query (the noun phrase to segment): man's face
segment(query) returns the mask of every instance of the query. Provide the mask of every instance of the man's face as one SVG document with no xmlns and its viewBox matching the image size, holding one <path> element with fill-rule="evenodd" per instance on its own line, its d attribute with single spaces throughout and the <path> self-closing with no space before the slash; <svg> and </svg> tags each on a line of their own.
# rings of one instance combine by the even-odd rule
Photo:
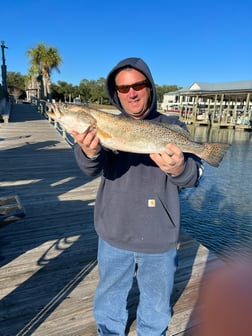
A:
<svg viewBox="0 0 252 336">
<path fill-rule="evenodd" d="M 122 106 L 126 113 L 136 119 L 140 119 L 144 117 L 148 113 L 149 109 L 150 97 L 150 88 L 147 80 L 145 76 L 140 72 L 135 69 L 129 68 L 121 70 L 116 76 L 115 80 L 117 91 L 118 96 Z"/>
</svg>

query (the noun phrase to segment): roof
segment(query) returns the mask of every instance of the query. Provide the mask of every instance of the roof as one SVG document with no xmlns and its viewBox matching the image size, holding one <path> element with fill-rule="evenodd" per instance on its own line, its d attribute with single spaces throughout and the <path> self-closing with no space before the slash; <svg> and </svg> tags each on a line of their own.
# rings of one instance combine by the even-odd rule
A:
<svg viewBox="0 0 252 336">
<path fill-rule="evenodd" d="M 207 93 L 224 91 L 225 92 L 235 91 L 237 92 L 252 91 L 252 80 L 241 80 L 243 81 L 226 82 L 218 83 L 196 82 L 194 82 L 191 86 L 185 87 L 179 90 L 171 92 L 166 93 L 165 95 L 173 95 L 187 93 L 187 94 L 199 92 L 203 92 Z"/>
<path fill-rule="evenodd" d="M 251 90 L 252 88 L 252 80 L 245 80 L 241 81 L 229 82 L 216 83 L 196 82 L 195 82 L 189 87 L 189 91 L 220 91 L 239 90 Z M 188 87 L 186 90 L 188 91 Z"/>
</svg>

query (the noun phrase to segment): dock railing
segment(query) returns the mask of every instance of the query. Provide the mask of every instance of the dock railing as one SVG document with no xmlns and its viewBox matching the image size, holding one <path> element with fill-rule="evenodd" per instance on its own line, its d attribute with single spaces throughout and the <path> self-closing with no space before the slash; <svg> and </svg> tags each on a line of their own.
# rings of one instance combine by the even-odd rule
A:
<svg viewBox="0 0 252 336">
<path fill-rule="evenodd" d="M 58 122 L 49 116 L 47 114 L 47 107 L 46 105 L 47 101 L 39 99 L 35 97 L 31 97 L 31 103 L 35 106 L 36 106 L 38 112 L 42 114 L 47 120 L 48 118 L 49 123 L 53 125 L 54 127 L 66 141 L 72 148 L 74 144 L 74 139 L 72 135 L 67 132 Z"/>
</svg>

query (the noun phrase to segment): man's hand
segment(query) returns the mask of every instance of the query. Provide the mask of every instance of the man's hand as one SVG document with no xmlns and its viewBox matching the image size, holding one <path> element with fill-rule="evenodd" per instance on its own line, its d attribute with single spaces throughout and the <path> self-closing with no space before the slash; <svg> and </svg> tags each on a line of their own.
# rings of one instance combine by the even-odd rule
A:
<svg viewBox="0 0 252 336">
<path fill-rule="evenodd" d="M 88 129 L 83 133 L 79 133 L 73 130 L 71 133 L 73 136 L 75 140 L 80 146 L 85 154 L 88 158 L 92 158 L 96 156 L 101 150 L 100 140 L 99 139 L 96 134 L 96 132 L 97 131 Z"/>
<path fill-rule="evenodd" d="M 177 176 L 181 174 L 184 170 L 185 166 L 184 155 L 180 148 L 178 147 L 174 144 L 168 144 L 167 146 L 168 152 L 164 151 L 160 153 L 156 153 L 150 154 L 150 158 L 157 164 L 162 171 L 173 176 Z"/>
</svg>

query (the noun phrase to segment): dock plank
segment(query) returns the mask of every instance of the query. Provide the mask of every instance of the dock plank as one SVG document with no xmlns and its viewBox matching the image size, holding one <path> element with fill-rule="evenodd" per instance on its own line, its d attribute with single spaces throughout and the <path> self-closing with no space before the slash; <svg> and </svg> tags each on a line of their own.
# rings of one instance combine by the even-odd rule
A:
<svg viewBox="0 0 252 336">
<path fill-rule="evenodd" d="M 25 216 L 9 223 L 0 229 L 0 336 L 28 335 L 43 336 L 75 336 L 79 335 L 92 336 L 96 335 L 96 328 L 92 313 L 93 305 L 93 298 L 98 279 L 96 255 L 97 251 L 97 238 L 93 224 L 93 211 L 97 189 L 100 181 L 99 177 L 92 179 L 83 175 L 76 164 L 72 148 L 46 119 L 37 112 L 33 105 L 13 105 L 9 123 L 1 125 L 0 132 L 1 178 L 0 189 L 2 198 L 17 194 L 25 210 Z M 199 285 L 204 274 L 214 268 L 220 262 L 214 254 L 182 231 L 180 239 L 179 254 L 179 266 L 176 273 L 173 297 L 174 314 L 168 332 L 168 336 L 190 336 L 197 321 L 192 316 L 198 296 Z M 129 300 L 129 309 L 133 319 L 128 335 L 135 336 L 135 325 L 134 316 L 138 299 L 138 291 L 134 283 Z"/>
</svg>

